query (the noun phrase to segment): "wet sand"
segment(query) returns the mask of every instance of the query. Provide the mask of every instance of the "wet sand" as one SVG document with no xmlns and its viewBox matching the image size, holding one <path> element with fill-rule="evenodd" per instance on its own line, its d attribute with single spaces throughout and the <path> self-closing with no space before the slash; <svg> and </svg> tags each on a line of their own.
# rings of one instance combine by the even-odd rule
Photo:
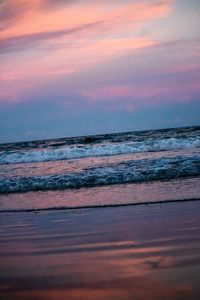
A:
<svg viewBox="0 0 200 300">
<path fill-rule="evenodd" d="M 154 300 L 158 299 L 183 300 L 195 300 L 200 299 L 200 201 L 188 202 L 144 205 L 138 206 L 115 207 L 54 211 L 9 213 L 0 213 L 0 300 L 12 299 L 19 300 L 29 299 L 43 300 L 83 300 Z"/>
</svg>

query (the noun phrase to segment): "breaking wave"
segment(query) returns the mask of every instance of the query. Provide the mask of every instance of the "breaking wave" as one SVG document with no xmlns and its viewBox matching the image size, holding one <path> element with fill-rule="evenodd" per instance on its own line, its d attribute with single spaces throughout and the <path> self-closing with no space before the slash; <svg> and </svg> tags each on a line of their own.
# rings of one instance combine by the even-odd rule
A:
<svg viewBox="0 0 200 300">
<path fill-rule="evenodd" d="M 0 193 L 9 193 L 24 192 L 42 190 L 79 189 L 78 188 L 99 186 L 106 185 L 128 183 L 135 183 L 162 180 L 169 180 L 173 179 L 200 175 L 200 156 L 188 157 L 183 157 L 172 157 L 156 159 L 131 160 L 119 163 L 101 166 L 97 166 L 93 168 L 84 169 L 84 171 L 65 174 L 43 176 L 21 177 L 17 177 L 2 179 L 0 181 Z"/>
<path fill-rule="evenodd" d="M 74 145 L 56 148 L 44 149 L 37 150 L 17 151 L 3 151 L 0 155 L 0 164 L 16 164 L 21 163 L 40 162 L 62 160 L 101 156 L 118 155 L 123 154 L 145 152 L 162 151 L 183 149 L 196 148 L 200 147 L 200 138 L 167 138 L 165 139 L 161 139 L 153 140 L 149 139 L 145 141 L 126 142 L 120 143 L 91 144 L 79 145 Z"/>
</svg>

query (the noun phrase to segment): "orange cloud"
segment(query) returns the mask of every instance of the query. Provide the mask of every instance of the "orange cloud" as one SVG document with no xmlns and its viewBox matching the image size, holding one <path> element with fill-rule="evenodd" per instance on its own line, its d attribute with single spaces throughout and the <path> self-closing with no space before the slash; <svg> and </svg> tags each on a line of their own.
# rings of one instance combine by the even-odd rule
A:
<svg viewBox="0 0 200 300">
<path fill-rule="evenodd" d="M 70 30 L 78 26 L 84 26 L 87 24 L 99 22 L 100 24 L 99 29 L 94 33 L 97 34 L 101 33 L 106 35 L 109 31 L 117 33 L 118 31 L 127 30 L 127 25 L 132 26 L 139 22 L 168 15 L 171 9 L 172 0 L 165 1 L 161 0 L 155 3 L 148 1 L 142 1 L 138 3 L 132 3 L 126 4 L 116 1 L 116 4 L 110 4 L 103 2 L 94 1 L 88 5 L 86 1 L 75 1 L 75 4 L 70 6 L 66 5 L 61 7 L 61 9 L 44 11 L 40 9 L 44 1 L 38 0 L 33 1 L 21 0 L 17 0 L 13 1 L 8 1 L 8 5 L 6 7 L 6 16 L 3 18 L 8 22 L 10 26 L 5 27 L 2 33 L 2 39 L 21 36 L 37 34 L 44 32 L 54 32 L 62 30 Z M 4 10 L 2 8 L 2 13 L 5 14 Z M 13 26 L 11 25 L 15 22 Z"/>
</svg>

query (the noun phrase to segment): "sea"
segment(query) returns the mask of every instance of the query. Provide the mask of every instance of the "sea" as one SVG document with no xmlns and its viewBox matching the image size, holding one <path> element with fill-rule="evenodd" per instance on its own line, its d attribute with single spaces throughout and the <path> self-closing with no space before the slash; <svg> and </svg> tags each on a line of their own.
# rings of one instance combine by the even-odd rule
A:
<svg viewBox="0 0 200 300">
<path fill-rule="evenodd" d="M 32 141 L 0 144 L 0 212 L 8 212 L 34 211 L 58 209 L 68 209 L 125 205 L 151 204 L 156 202 L 163 203 L 171 201 L 190 201 L 200 199 L 200 126 L 190 127 L 117 133 Z"/>
</svg>

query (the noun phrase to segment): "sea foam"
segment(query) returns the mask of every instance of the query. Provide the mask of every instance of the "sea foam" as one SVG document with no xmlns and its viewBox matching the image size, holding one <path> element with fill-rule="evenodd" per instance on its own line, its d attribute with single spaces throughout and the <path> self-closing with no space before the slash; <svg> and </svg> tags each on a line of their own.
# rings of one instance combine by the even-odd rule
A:
<svg viewBox="0 0 200 300">
<path fill-rule="evenodd" d="M 24 163 L 39 162 L 74 159 L 89 157 L 105 156 L 125 154 L 131 153 L 148 152 L 163 151 L 183 149 L 196 148 L 200 147 L 200 138 L 175 138 L 171 138 L 159 139 L 156 140 L 150 139 L 142 141 L 125 142 L 97 144 L 91 144 L 73 145 L 55 148 L 21 151 L 23 150 L 9 151 L 3 151 L 0 155 L 0 164 L 13 164 Z"/>
</svg>

